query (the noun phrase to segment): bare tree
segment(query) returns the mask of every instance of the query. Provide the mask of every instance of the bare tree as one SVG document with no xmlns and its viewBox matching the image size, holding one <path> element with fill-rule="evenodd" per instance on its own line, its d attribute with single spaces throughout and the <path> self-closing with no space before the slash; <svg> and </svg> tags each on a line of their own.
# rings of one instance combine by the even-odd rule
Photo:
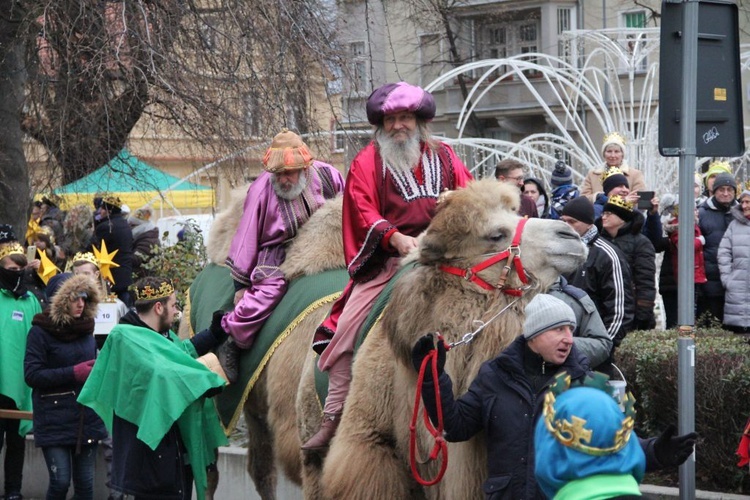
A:
<svg viewBox="0 0 750 500">
<path fill-rule="evenodd" d="M 67 183 L 86 175 L 112 159 L 141 128 L 188 139 L 203 156 L 224 154 L 248 143 L 253 137 L 267 139 L 283 125 L 304 132 L 313 131 L 315 120 L 310 115 L 312 99 L 325 98 L 325 84 L 331 67 L 339 57 L 331 41 L 332 23 L 326 0 L 228 0 L 224 1 L 144 0 L 113 1 L 79 0 L 0 0 L 0 4 L 14 5 L 14 18 L 3 18 L 0 36 L 19 47 L 14 53 L 3 44 L 3 80 L 21 87 L 25 101 L 9 99 L 12 93 L 2 92 L 3 105 L 21 116 L 22 130 L 46 150 L 55 178 Z M 7 156 L 15 144 L 20 151 L 20 134 L 5 136 L 0 154 Z M 11 162 L 25 175 L 22 155 L 16 155 Z M 15 61 L 8 53 L 18 55 L 21 72 L 6 67 Z"/>
</svg>

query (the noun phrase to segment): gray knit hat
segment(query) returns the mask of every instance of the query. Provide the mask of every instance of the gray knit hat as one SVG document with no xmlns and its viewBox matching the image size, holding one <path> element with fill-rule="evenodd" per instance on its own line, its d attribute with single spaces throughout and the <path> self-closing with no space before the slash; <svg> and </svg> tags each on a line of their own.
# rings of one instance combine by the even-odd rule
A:
<svg viewBox="0 0 750 500">
<path fill-rule="evenodd" d="M 576 325 L 576 319 L 573 310 L 563 301 L 549 294 L 537 294 L 529 303 L 525 308 L 525 320 L 523 330 L 523 336 L 529 340 L 551 329 L 564 325 L 569 325 L 574 329 Z"/>
</svg>

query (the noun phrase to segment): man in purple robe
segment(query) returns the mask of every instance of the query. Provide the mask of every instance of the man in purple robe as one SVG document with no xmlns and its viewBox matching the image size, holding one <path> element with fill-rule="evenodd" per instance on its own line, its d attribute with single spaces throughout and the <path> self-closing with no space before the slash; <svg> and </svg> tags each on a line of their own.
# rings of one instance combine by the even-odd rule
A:
<svg viewBox="0 0 750 500">
<path fill-rule="evenodd" d="M 285 129 L 275 136 L 263 159 L 264 171 L 249 187 L 241 220 L 234 236 L 226 262 L 230 269 L 235 285 L 235 309 L 223 316 L 220 327 L 231 336 L 221 357 L 227 377 L 234 383 L 238 375 L 239 349 L 251 348 L 257 333 L 287 290 L 287 281 L 278 267 L 285 261 L 286 244 L 296 236 L 299 229 L 324 202 L 343 191 L 344 179 L 333 166 L 314 160 L 307 146 L 297 134 Z"/>
</svg>

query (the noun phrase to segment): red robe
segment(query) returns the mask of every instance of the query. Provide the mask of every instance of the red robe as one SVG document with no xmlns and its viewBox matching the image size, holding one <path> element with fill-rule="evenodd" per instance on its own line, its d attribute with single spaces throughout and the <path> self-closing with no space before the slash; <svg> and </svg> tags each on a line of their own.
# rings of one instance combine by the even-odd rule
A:
<svg viewBox="0 0 750 500">
<path fill-rule="evenodd" d="M 353 159 L 346 181 L 343 203 L 343 240 L 345 257 L 351 279 L 342 295 L 334 304 L 330 315 L 317 330 L 313 347 L 319 353 L 324 350 L 335 332 L 338 319 L 354 284 L 370 280 L 380 272 L 386 260 L 391 257 L 398 257 L 398 252 L 389 246 L 390 236 L 397 231 L 409 236 L 415 237 L 425 230 L 433 217 L 438 197 L 443 191 L 465 186 L 472 178 L 468 170 L 450 147 L 442 142 L 437 152 L 424 148 L 420 163 L 409 172 L 397 172 L 384 166 L 373 141 Z"/>
</svg>

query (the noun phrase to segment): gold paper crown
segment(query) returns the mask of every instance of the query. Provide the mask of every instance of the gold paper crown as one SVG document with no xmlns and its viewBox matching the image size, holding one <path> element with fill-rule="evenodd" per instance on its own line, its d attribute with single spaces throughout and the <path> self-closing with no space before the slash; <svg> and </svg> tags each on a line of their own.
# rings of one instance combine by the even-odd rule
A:
<svg viewBox="0 0 750 500">
<path fill-rule="evenodd" d="M 17 254 L 24 255 L 24 250 L 22 246 L 17 242 L 9 242 L 11 243 L 4 244 L 0 246 L 0 260 L 10 255 Z"/>
<path fill-rule="evenodd" d="M 616 453 L 626 446 L 631 436 L 635 421 L 635 399 L 631 393 L 627 393 L 622 402 L 625 416 L 619 429 L 614 433 L 612 446 L 606 447 L 599 447 L 587 445 L 592 441 L 594 431 L 585 427 L 587 420 L 572 415 L 570 421 L 563 418 L 557 420 L 554 406 L 557 396 L 571 387 L 571 377 L 565 372 L 556 377 L 556 381 L 545 396 L 543 414 L 546 428 L 558 442 L 565 446 L 592 456 L 603 456 Z M 593 377 L 588 377 L 582 385 L 592 387 L 606 391 L 606 375 L 598 374 Z"/>
<path fill-rule="evenodd" d="M 73 263 L 84 261 L 92 264 L 98 269 L 100 266 L 99 260 L 96 258 L 92 252 L 79 252 L 74 255 L 73 259 Z"/>
<path fill-rule="evenodd" d="M 56 243 L 54 232 L 49 226 L 40 226 L 38 224 L 34 231 L 31 235 L 32 240 L 40 234 L 46 235 L 49 239 L 52 245 L 55 245 Z"/>
<path fill-rule="evenodd" d="M 620 133 L 616 132 L 612 132 L 612 133 L 605 135 L 603 140 L 603 144 L 615 143 L 625 145 L 626 143 L 626 139 Z"/>
<path fill-rule="evenodd" d="M 622 197 L 618 195 L 614 195 L 608 198 L 607 204 L 610 204 L 632 212 L 635 206 L 633 203 L 627 201 Z"/>
<path fill-rule="evenodd" d="M 602 176 L 602 181 L 606 180 L 609 177 L 613 175 L 619 174 L 624 175 L 622 171 L 619 168 L 615 167 L 611 167 L 606 170 Z"/>
<path fill-rule="evenodd" d="M 107 194 L 102 197 L 102 202 L 107 204 L 118 208 L 122 208 L 122 202 L 119 197 L 111 194 Z"/>
<path fill-rule="evenodd" d="M 142 287 L 135 287 L 136 300 L 156 300 L 168 297 L 175 292 L 174 286 L 172 285 L 171 281 L 167 280 L 160 283 L 159 288 L 154 288 L 150 285 L 146 285 Z"/>
</svg>

